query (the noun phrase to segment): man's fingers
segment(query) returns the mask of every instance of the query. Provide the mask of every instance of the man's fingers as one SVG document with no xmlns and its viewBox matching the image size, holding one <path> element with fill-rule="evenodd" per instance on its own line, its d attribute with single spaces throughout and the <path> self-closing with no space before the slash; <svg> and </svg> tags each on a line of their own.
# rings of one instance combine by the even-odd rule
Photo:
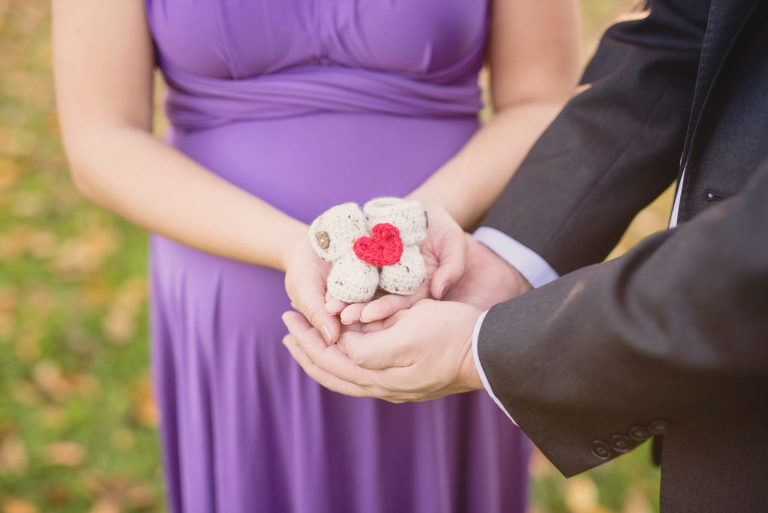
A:
<svg viewBox="0 0 768 513">
<path fill-rule="evenodd" d="M 303 317 L 293 312 L 285 312 L 283 316 L 283 320 L 297 344 L 310 360 L 321 369 L 342 380 L 364 386 L 372 384 L 371 378 L 368 371 L 358 366 L 335 345 L 327 346 L 318 333 Z"/>
<path fill-rule="evenodd" d="M 466 244 L 465 235 L 462 231 L 461 236 L 452 234 L 448 234 L 435 243 L 436 256 L 438 259 L 438 267 L 433 276 L 430 286 L 430 291 L 433 298 L 441 299 L 452 285 L 458 282 L 464 272 L 466 264 Z"/>
<path fill-rule="evenodd" d="M 408 308 L 419 299 L 421 299 L 421 295 L 415 296 L 410 296 L 390 294 L 381 297 L 365 305 L 361 310 L 359 317 L 360 322 L 368 323 L 384 319 L 401 310 Z"/>
<path fill-rule="evenodd" d="M 379 331 L 388 327 L 391 325 L 390 321 L 391 317 L 380 321 L 376 321 L 368 323 L 357 323 L 344 327 L 344 332 L 351 331 L 363 333 L 370 333 L 374 332 Z"/>
<path fill-rule="evenodd" d="M 390 339 L 390 332 L 385 330 L 368 333 L 353 331 L 344 331 L 337 342 L 338 349 L 346 355 L 353 362 L 364 369 L 379 371 L 392 368 L 409 366 L 412 362 L 408 359 L 408 355 L 402 354 L 394 340 Z"/>
<path fill-rule="evenodd" d="M 409 401 L 423 401 L 433 398 L 406 392 L 397 392 L 376 386 L 364 387 L 342 380 L 323 370 L 310 360 L 298 345 L 292 335 L 286 335 L 282 342 L 296 361 L 308 375 L 322 386 L 332 391 L 354 397 L 374 397 L 398 404 Z M 440 397 L 438 394 L 433 397 Z"/>
<path fill-rule="evenodd" d="M 321 385 L 333 391 L 347 395 L 357 397 L 367 397 L 371 395 L 366 389 L 357 385 L 339 379 L 320 368 L 312 362 L 297 344 L 292 335 L 286 335 L 283 340 L 283 343 L 289 351 L 292 356 L 307 374 Z"/>
<path fill-rule="evenodd" d="M 341 313 L 340 316 L 341 323 L 345 325 L 350 325 L 360 321 L 360 317 L 361 313 L 366 305 L 365 303 L 353 303 L 345 307 Z"/>
<path fill-rule="evenodd" d="M 412 392 L 413 370 L 406 367 L 393 367 L 380 370 L 370 370 L 359 367 L 335 345 L 329 347 L 324 344 L 319 334 L 302 316 L 294 312 L 286 312 L 282 318 L 291 331 L 283 340 L 291 355 L 310 377 L 328 389 L 347 395 L 358 397 L 375 397 L 395 403 L 399 403 L 411 400 L 422 400 L 420 395 Z M 358 332 L 344 332 L 362 336 L 366 336 Z"/>
</svg>

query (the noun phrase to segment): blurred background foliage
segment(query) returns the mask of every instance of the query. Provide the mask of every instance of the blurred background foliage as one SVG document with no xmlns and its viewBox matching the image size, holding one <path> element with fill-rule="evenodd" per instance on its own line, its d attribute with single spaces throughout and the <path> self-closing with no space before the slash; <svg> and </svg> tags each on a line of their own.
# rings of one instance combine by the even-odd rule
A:
<svg viewBox="0 0 768 513">
<path fill-rule="evenodd" d="M 72 185 L 60 144 L 52 87 L 49 6 L 47 0 L 0 0 L 0 267 L 0 513 L 115 513 L 164 511 L 155 413 L 148 373 L 148 343 L 146 233 L 85 201 Z M 530 469 L 534 478 L 531 513 L 647 513 L 657 511 L 659 471 L 651 466 L 647 445 L 609 464 L 566 481 L 539 453 L 534 456 Z M 583 58 L 593 52 L 599 33 L 616 17 L 630 8 L 629 0 L 583 0 Z M 665 227 L 672 193 L 667 194 L 639 215 L 613 255 L 618 255 L 647 234 Z"/>
</svg>

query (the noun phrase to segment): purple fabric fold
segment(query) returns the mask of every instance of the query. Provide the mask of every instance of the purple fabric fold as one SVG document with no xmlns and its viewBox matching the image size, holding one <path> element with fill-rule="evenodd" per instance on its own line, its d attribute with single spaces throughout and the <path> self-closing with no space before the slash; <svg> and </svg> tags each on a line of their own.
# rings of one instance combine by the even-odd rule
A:
<svg viewBox="0 0 768 513">
<path fill-rule="evenodd" d="M 275 119 L 322 112 L 387 114 L 396 116 L 450 118 L 475 117 L 482 106 L 480 89 L 475 74 L 451 83 L 428 82 L 405 76 L 372 70 L 321 66 L 308 66 L 245 79 L 233 79 L 202 77 L 188 73 L 167 61 L 160 62 L 168 87 L 165 105 L 170 122 L 177 130 L 190 131 L 206 129 L 234 122 Z"/>
</svg>

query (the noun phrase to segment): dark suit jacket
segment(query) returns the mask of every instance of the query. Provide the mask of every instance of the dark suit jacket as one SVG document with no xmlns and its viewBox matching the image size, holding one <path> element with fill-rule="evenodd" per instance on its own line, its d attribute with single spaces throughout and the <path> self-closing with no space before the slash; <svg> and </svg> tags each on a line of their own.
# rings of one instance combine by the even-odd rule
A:
<svg viewBox="0 0 768 513">
<path fill-rule="evenodd" d="M 653 0 L 643 17 L 614 25 L 606 33 L 582 80 L 588 87 L 572 99 L 538 141 L 482 224 L 502 231 L 539 253 L 564 277 L 491 309 L 481 328 L 478 345 L 480 360 L 494 392 L 530 438 L 565 475 L 574 475 L 624 453 L 651 436 L 663 436 L 661 506 L 663 512 L 768 512 L 768 159 L 768 0 Z M 685 170 L 678 228 L 649 237 L 621 258 L 601 264 L 636 213 L 669 186 Z"/>
</svg>

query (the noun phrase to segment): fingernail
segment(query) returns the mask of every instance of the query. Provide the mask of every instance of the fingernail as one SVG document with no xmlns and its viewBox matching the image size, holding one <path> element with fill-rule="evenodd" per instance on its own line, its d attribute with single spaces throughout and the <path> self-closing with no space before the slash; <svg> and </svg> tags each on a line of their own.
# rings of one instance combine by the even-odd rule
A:
<svg viewBox="0 0 768 513">
<path fill-rule="evenodd" d="M 327 326 L 323 326 L 321 330 L 324 338 L 329 344 L 332 340 L 331 339 L 331 331 L 329 327 Z"/>
<path fill-rule="evenodd" d="M 448 290 L 450 286 L 450 282 L 447 282 L 443 284 L 439 298 L 440 299 L 442 299 L 444 297 Z"/>
</svg>

